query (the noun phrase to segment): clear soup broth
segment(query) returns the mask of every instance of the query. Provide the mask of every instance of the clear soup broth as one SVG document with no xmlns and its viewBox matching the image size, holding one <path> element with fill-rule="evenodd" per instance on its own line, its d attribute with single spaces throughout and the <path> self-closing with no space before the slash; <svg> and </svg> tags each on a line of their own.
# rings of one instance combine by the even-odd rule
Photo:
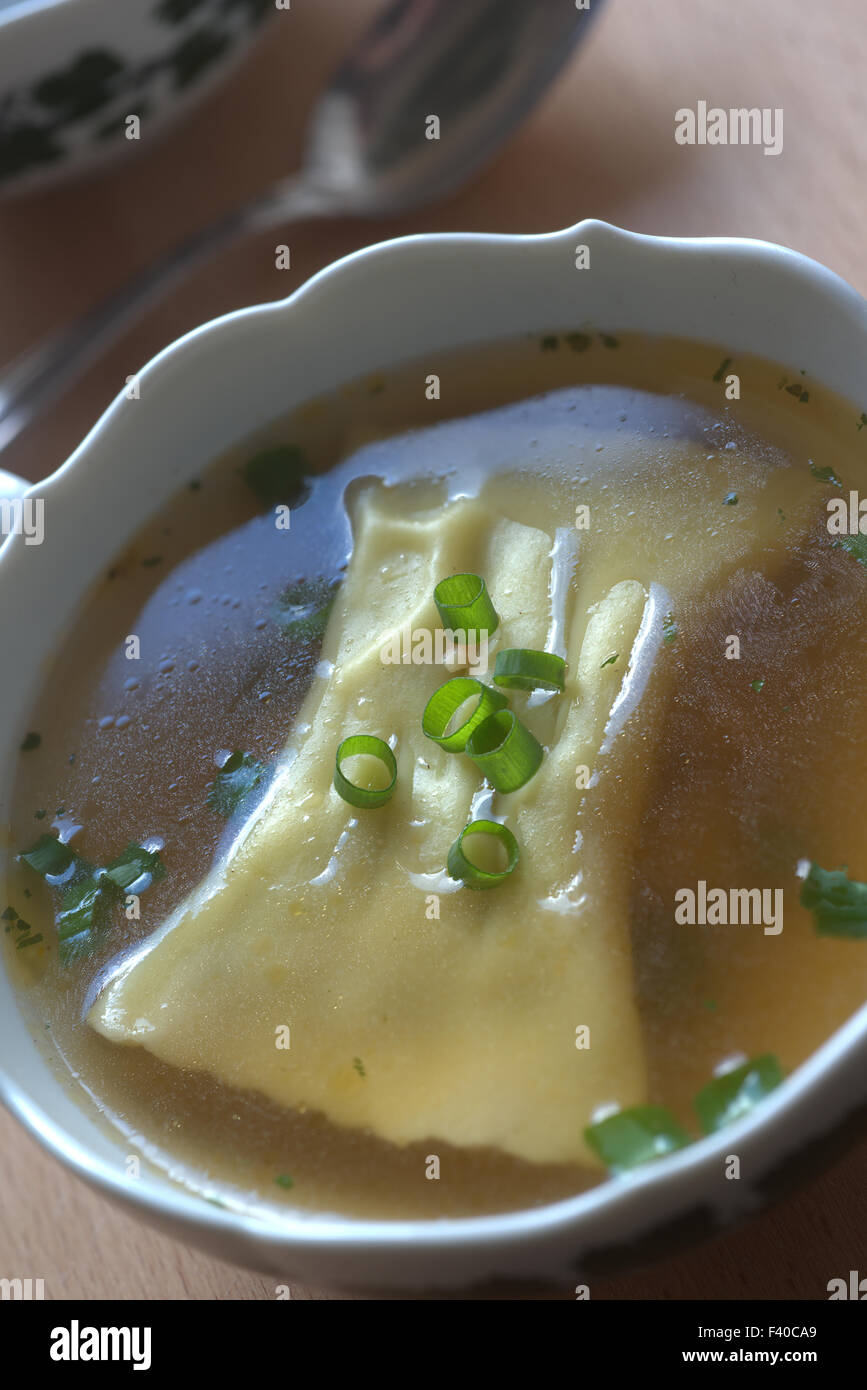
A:
<svg viewBox="0 0 867 1390">
<path fill-rule="evenodd" d="M 71 1090 L 143 1158 L 210 1200 L 397 1217 L 482 1213 L 542 1204 L 599 1183 L 624 1160 L 581 1137 L 624 1107 L 646 1107 L 662 1136 L 657 1152 L 702 1132 L 701 1090 L 761 1058 L 759 1093 L 798 1065 L 864 1002 L 867 962 L 858 889 L 867 876 L 867 541 L 829 530 L 829 502 L 867 484 L 867 435 L 859 410 L 786 369 L 691 342 L 559 332 L 413 364 L 309 403 L 215 463 L 151 519 L 90 593 L 34 700 L 18 769 L 3 898 L 6 960 L 27 1018 Z M 337 847 L 321 873 L 315 805 L 309 827 L 312 878 L 278 906 L 287 921 L 278 945 L 246 933 L 276 881 L 258 875 L 234 936 L 217 919 L 209 948 L 167 966 L 167 1017 L 182 1009 L 171 989 L 192 991 L 173 1033 L 114 1039 L 90 1025 L 106 986 L 219 863 L 249 817 L 268 816 L 269 785 L 311 693 L 335 678 L 333 655 L 322 657 L 353 565 L 353 508 L 373 485 L 387 525 L 423 515 L 432 527 L 462 500 L 513 536 L 551 539 L 545 618 L 547 645 L 575 669 L 579 638 L 612 593 L 655 595 L 659 641 L 611 737 L 618 694 L 637 680 L 633 632 L 621 622 L 586 688 L 600 693 L 609 738 L 585 769 L 571 769 L 578 828 L 563 840 L 564 881 L 544 882 L 535 843 L 560 794 L 499 805 L 524 854 L 512 878 L 482 893 L 460 888 L 424 848 L 428 814 L 412 802 L 418 763 L 447 780 L 466 754 L 420 753 L 409 769 L 397 735 L 398 793 L 389 808 L 344 810 L 368 841 L 344 875 Z M 287 1027 L 286 1064 L 307 1068 L 285 1104 L 277 1081 L 257 1087 L 249 1018 L 262 1015 L 263 1039 Z M 506 692 L 554 768 L 568 695 Z M 152 873 L 119 875 L 112 901 L 87 917 L 93 867 L 115 864 L 129 845 L 145 850 Z M 557 959 L 611 991 L 600 1026 L 559 992 Z M 490 598 L 516 615 L 499 644 L 543 646 L 510 639 L 535 617 L 520 606 L 539 576 L 513 569 Z M 454 673 L 408 662 L 393 677 L 405 702 L 418 679 L 418 722 L 431 689 Z M 390 734 L 388 699 L 367 712 L 359 695 L 352 722 L 334 732 Z M 457 1035 L 447 1026 L 449 970 L 456 989 L 475 971 Z M 32 851 L 47 834 L 68 848 L 47 875 Z M 357 1035 L 342 1019 L 343 981 L 366 1022 Z M 372 920 L 395 916 L 387 953 Z M 470 1101 L 490 1070 L 484 1119 Z M 307 1055 L 297 1016 L 316 1021 Z M 344 1061 L 324 1061 L 339 1027 Z M 195 991 L 224 1000 L 217 1021 Z M 847 867 L 849 887 L 816 877 Z M 279 479 L 286 466 L 308 479 L 291 487 Z M 590 1054 L 593 1083 L 573 1077 Z M 359 589 L 378 602 L 374 570 Z"/>
</svg>

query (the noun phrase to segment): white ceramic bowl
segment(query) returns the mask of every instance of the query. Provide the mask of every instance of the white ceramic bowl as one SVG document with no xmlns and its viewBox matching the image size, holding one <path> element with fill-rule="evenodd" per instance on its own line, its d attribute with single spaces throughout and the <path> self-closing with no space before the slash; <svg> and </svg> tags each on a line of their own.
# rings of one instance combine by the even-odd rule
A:
<svg viewBox="0 0 867 1390">
<path fill-rule="evenodd" d="M 245 50 L 265 20 L 278 16 L 273 0 L 0 0 L 0 196 L 41 186 L 88 169 L 114 156 L 135 153 L 219 78 Z M 127 139 L 125 117 L 140 116 L 141 139 Z"/>
<path fill-rule="evenodd" d="M 12 536 L 0 552 L 0 643 L 5 665 L 0 691 L 0 817 L 7 819 L 11 777 L 33 690 L 85 590 L 153 510 L 222 451 L 300 402 L 358 376 L 451 347 L 592 322 L 606 329 L 680 335 L 762 355 L 792 366 L 863 405 L 867 303 L 830 271 L 786 249 L 752 241 L 657 239 L 587 221 L 564 232 L 537 238 L 465 234 L 412 237 L 363 250 L 320 273 L 287 301 L 240 311 L 198 329 L 159 354 L 141 373 L 141 400 L 117 399 L 66 464 L 32 493 L 45 498 L 45 540 L 39 547 Z M 217 1209 L 151 1172 L 129 1181 L 123 1161 L 129 1145 L 106 1134 L 56 1080 L 23 1022 L 5 976 L 0 979 L 0 1084 L 5 1102 L 46 1146 L 85 1179 L 177 1236 L 281 1278 L 348 1287 L 464 1287 L 492 1276 L 547 1277 L 571 1286 L 581 1272 L 640 1259 L 676 1240 L 698 1238 L 779 1190 L 827 1136 L 867 1117 L 867 1006 L 849 1020 L 749 1118 L 625 1178 L 544 1208 L 472 1219 L 377 1221 L 289 1213 L 268 1220 Z M 742 1180 L 724 1180 L 724 1156 L 740 1155 Z M 575 269 L 575 247 L 590 246 L 591 270 Z"/>
</svg>

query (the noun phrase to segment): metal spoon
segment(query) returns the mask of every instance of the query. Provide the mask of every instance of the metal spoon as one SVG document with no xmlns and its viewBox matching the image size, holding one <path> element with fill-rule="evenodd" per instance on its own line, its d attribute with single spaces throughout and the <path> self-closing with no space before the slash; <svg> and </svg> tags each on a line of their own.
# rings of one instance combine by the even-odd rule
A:
<svg viewBox="0 0 867 1390">
<path fill-rule="evenodd" d="M 602 0 L 592 0 L 593 10 L 577 8 L 573 0 L 395 0 L 363 36 L 314 108 L 301 171 L 274 186 L 266 195 L 223 218 L 163 256 L 111 296 L 0 371 L 0 449 L 4 448 L 72 381 L 80 375 L 135 317 L 193 268 L 241 236 L 306 217 L 392 214 L 432 201 L 467 179 L 508 137 L 560 69 Z"/>
</svg>

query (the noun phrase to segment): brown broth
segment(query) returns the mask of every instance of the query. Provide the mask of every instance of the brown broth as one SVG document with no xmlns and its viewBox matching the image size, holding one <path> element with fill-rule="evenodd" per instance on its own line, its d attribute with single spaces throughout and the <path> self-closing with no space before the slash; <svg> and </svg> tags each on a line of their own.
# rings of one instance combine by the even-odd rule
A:
<svg viewBox="0 0 867 1390">
<path fill-rule="evenodd" d="M 503 507 L 532 522 L 534 488 L 559 487 L 603 515 L 612 577 L 662 582 L 676 599 L 698 547 L 719 551 L 715 582 L 687 612 L 666 655 L 675 679 L 651 681 L 644 700 L 663 702 L 661 738 L 645 747 L 640 714 L 625 730 L 618 796 L 628 796 L 629 757 L 649 758 L 653 771 L 638 844 L 622 846 L 622 872 L 633 881 L 633 953 L 653 1101 L 668 1105 L 695 1131 L 689 1100 L 726 1059 L 774 1051 L 787 1071 L 801 1062 L 865 1000 L 867 946 L 818 936 L 798 900 L 792 866 L 803 856 L 867 879 L 867 726 L 863 674 L 867 652 L 867 572 L 845 551 L 832 549 L 824 524 L 825 486 L 812 470 L 830 465 L 849 487 L 865 486 L 867 442 L 852 406 L 771 364 L 738 357 L 742 400 L 727 403 L 717 373 L 724 351 L 694 344 L 626 336 L 577 350 L 560 335 L 462 353 L 349 386 L 328 400 L 313 402 L 216 463 L 151 521 L 88 597 L 34 705 L 29 725 L 43 742 L 20 759 L 10 842 L 20 852 L 52 825 L 93 863 L 105 863 L 130 842 L 162 842 L 168 876 L 148 891 L 147 923 L 119 919 L 94 957 L 64 971 L 53 948 L 53 895 L 25 865 L 11 865 L 3 896 L 45 936 L 42 946 L 5 952 L 24 1010 L 68 1073 L 71 1090 L 129 1136 L 129 1148 L 202 1193 L 231 1205 L 266 1201 L 367 1215 L 409 1216 L 476 1213 L 541 1204 L 593 1185 L 598 1176 L 572 1166 L 537 1166 L 491 1151 L 436 1148 L 447 1181 L 424 1181 L 425 1142 L 401 1149 L 365 1132 L 341 1129 L 313 1111 L 286 1112 L 258 1095 L 234 1092 L 204 1074 L 174 1070 L 141 1048 L 115 1047 L 83 1023 L 83 1010 L 112 964 L 186 896 L 212 863 L 226 824 L 205 802 L 219 750 L 246 749 L 265 762 L 278 755 L 319 659 L 316 642 L 288 643 L 272 622 L 276 598 L 295 579 L 339 576 L 350 546 L 340 495 L 355 476 L 414 477 L 436 497 L 494 474 Z M 244 484 L 240 466 L 257 448 L 282 440 L 302 446 L 320 475 L 312 496 L 292 516 L 291 549 Z M 673 894 L 700 880 L 714 886 L 785 887 L 786 930 L 772 937 L 754 926 L 676 927 Z M 741 633 L 742 660 L 721 663 L 718 653 L 730 632 Z M 441 376 L 442 400 L 427 400 L 424 382 L 431 372 Z M 123 639 L 140 635 L 143 659 L 126 660 Z M 294 1177 L 290 1193 L 274 1184 L 283 1172 Z"/>
</svg>

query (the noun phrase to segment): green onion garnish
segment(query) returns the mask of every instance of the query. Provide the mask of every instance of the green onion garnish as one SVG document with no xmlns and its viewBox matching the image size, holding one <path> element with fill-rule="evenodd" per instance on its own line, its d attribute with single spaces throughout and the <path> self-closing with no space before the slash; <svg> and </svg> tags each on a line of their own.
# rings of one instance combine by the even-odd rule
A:
<svg viewBox="0 0 867 1390">
<path fill-rule="evenodd" d="M 809 465 L 811 473 L 817 480 L 828 483 L 842 489 L 844 485 L 840 479 L 836 475 L 832 466 L 822 467 L 816 466 L 814 462 L 810 460 Z"/>
<path fill-rule="evenodd" d="M 497 652 L 493 679 L 496 684 L 508 688 L 527 690 L 541 689 L 551 691 L 562 692 L 564 688 L 565 662 L 563 658 L 552 653 L 531 649 L 508 649 Z"/>
<path fill-rule="evenodd" d="M 265 766 L 252 755 L 244 751 L 235 750 L 226 761 L 209 787 L 207 795 L 208 805 L 219 814 L 227 818 L 237 812 L 259 786 L 266 771 Z"/>
<path fill-rule="evenodd" d="M 507 706 L 507 697 L 472 677 L 455 677 L 437 689 L 426 704 L 422 719 L 423 732 L 448 752 L 463 751 L 470 735 L 488 715 Z M 462 706 L 476 696 L 476 704 L 457 727 L 451 728 L 455 716 Z"/>
<path fill-rule="evenodd" d="M 447 861 L 448 872 L 451 877 L 474 889 L 490 888 L 504 881 L 514 871 L 519 859 L 519 848 L 514 834 L 505 826 L 497 822 L 481 819 L 467 825 L 450 849 Z M 484 869 L 469 859 L 464 850 L 465 840 L 476 836 L 486 836 L 490 848 L 490 841 L 494 840 L 505 848 L 507 857 L 505 869 Z"/>
<path fill-rule="evenodd" d="M 66 872 L 75 857 L 73 852 L 67 845 L 51 834 L 44 834 L 31 848 L 20 855 L 21 859 L 42 876 L 59 876 Z"/>
<path fill-rule="evenodd" d="M 538 769 L 544 756 L 543 748 L 511 710 L 503 709 L 488 716 L 475 728 L 466 745 L 466 752 L 496 790 L 503 793 L 515 791 L 529 781 Z"/>
<path fill-rule="evenodd" d="M 282 635 L 298 642 L 321 642 L 337 592 L 338 581 L 320 576 L 309 580 L 301 580 L 289 586 L 281 593 L 276 606 L 276 620 Z"/>
<path fill-rule="evenodd" d="M 295 445 L 277 445 L 261 451 L 245 464 L 243 471 L 245 481 L 265 509 L 270 509 L 278 504 L 297 506 L 310 494 L 306 476 L 311 472 L 309 462 L 303 450 Z"/>
<path fill-rule="evenodd" d="M 45 834 L 33 847 L 19 857 L 34 870 L 50 880 L 66 876 L 60 886 L 62 895 L 56 917 L 57 938 L 60 963 L 65 967 L 79 960 L 101 944 L 110 925 L 112 911 L 123 903 L 125 895 L 142 880 L 139 892 L 164 878 L 166 870 L 158 852 L 131 843 L 105 867 L 94 867 L 53 836 Z M 1 915 L 3 919 L 15 920 L 18 914 L 10 908 Z M 29 935 L 22 944 L 31 945 L 43 937 Z M 18 930 L 32 930 L 18 918 Z"/>
<path fill-rule="evenodd" d="M 817 934 L 852 939 L 867 939 L 867 883 L 849 879 L 845 869 L 826 871 L 813 861 L 801 890 L 800 903 L 813 912 Z"/>
<path fill-rule="evenodd" d="M 842 548 L 850 553 L 855 560 L 863 566 L 867 567 L 867 537 L 860 532 L 855 534 L 850 534 L 837 537 L 831 544 L 831 548 L 835 549 Z"/>
<path fill-rule="evenodd" d="M 613 1174 L 618 1174 L 683 1147 L 689 1143 L 689 1136 L 665 1107 L 648 1105 L 622 1110 L 585 1129 L 584 1134 L 587 1143 L 602 1160 Z"/>
<path fill-rule="evenodd" d="M 783 1081 L 783 1073 L 777 1058 L 771 1054 L 764 1054 L 712 1080 L 695 1097 L 693 1104 L 705 1133 L 709 1134 L 740 1118 Z"/>
<path fill-rule="evenodd" d="M 472 632 L 483 632 L 490 636 L 497 630 L 499 619 L 487 591 L 484 579 L 474 574 L 462 573 L 450 576 L 440 581 L 434 589 L 434 599 L 445 629 L 466 632 L 468 641 Z"/>
<path fill-rule="evenodd" d="M 351 805 L 365 809 L 379 807 L 389 800 L 396 784 L 397 766 L 393 751 L 386 742 L 375 736 L 362 734 L 346 737 L 337 748 L 333 784 L 340 796 Z M 360 755 L 376 758 L 387 770 L 390 776 L 388 784 L 383 787 L 371 787 L 359 786 L 343 773 L 342 765 L 345 760 Z"/>
<path fill-rule="evenodd" d="M 102 871 L 97 869 L 71 887 L 64 895 L 57 918 L 57 933 L 60 962 L 66 968 L 99 945 L 109 925 L 109 913 L 119 894 L 117 886 L 107 879 Z"/>
<path fill-rule="evenodd" d="M 147 874 L 149 881 L 149 886 L 165 878 L 165 867 L 158 852 L 148 850 L 132 842 L 119 856 L 108 865 L 104 871 L 104 878 L 124 894 L 135 883 Z"/>
</svg>

